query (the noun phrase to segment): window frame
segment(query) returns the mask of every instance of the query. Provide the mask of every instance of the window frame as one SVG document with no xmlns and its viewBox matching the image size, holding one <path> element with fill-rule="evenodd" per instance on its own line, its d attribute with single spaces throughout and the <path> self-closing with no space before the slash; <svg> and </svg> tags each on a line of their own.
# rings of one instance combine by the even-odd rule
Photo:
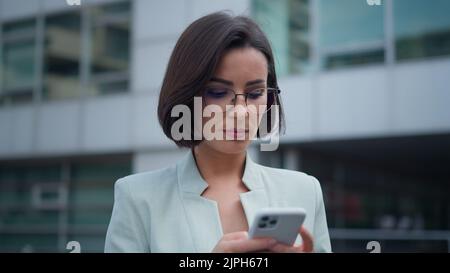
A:
<svg viewBox="0 0 450 273">
<path fill-rule="evenodd" d="M 91 97 L 99 97 L 113 95 L 117 93 L 127 93 L 131 91 L 131 78 L 133 42 L 133 18 L 134 8 L 133 1 L 129 0 L 119 0 L 91 5 L 87 5 L 79 7 L 47 12 L 40 11 L 34 16 L 21 18 L 10 20 L 0 21 L 0 61 L 3 66 L 5 45 L 9 43 L 33 39 L 33 77 L 32 84 L 25 87 L 31 89 L 31 99 L 21 103 L 31 104 L 36 103 L 73 100 L 81 100 Z M 44 69 L 45 56 L 46 21 L 48 17 L 66 13 L 79 10 L 80 14 L 80 38 L 81 42 L 80 47 L 79 72 L 80 92 L 79 96 L 71 96 L 67 98 L 55 99 L 44 98 L 44 81 L 46 77 Z M 127 23 L 129 27 L 128 45 L 129 47 L 127 63 L 127 67 L 125 71 L 100 73 L 94 74 L 91 68 L 93 61 L 91 51 L 93 47 L 92 30 L 97 26 L 109 25 L 113 23 Z M 0 107 L 7 107 L 16 104 L 10 96 L 22 93 L 23 86 L 13 90 L 4 87 L 5 79 L 3 70 L 0 70 Z M 115 14 L 102 14 L 100 21 L 94 24 L 93 20 L 92 9 L 101 8 L 126 2 L 129 7 L 126 12 Z M 5 25 L 12 23 L 22 23 L 28 21 L 32 21 L 34 25 L 33 30 L 26 33 L 11 34 L 5 35 L 4 30 Z M 98 89 L 94 94 L 90 93 L 88 89 L 93 85 L 109 84 L 126 83 L 126 88 L 120 88 L 111 92 L 102 92 Z"/>
<path fill-rule="evenodd" d="M 0 22 L 0 63 L 2 68 L 5 60 L 5 49 L 8 44 L 13 44 L 25 42 L 30 42 L 33 46 L 33 74 L 31 84 L 26 84 L 11 88 L 8 88 L 4 85 L 6 81 L 3 68 L 0 72 L 0 106 L 5 104 L 8 105 L 14 104 L 12 96 L 16 95 L 27 94 L 29 93 L 31 97 L 30 101 L 24 103 L 32 103 L 35 98 L 36 81 L 38 66 L 36 62 L 38 57 L 38 34 L 39 30 L 38 17 L 27 17 L 13 20 L 4 21 Z M 18 24 L 28 22 L 33 23 L 33 30 L 28 30 L 16 33 L 9 34 L 5 34 L 5 27 L 9 24 Z"/>
</svg>

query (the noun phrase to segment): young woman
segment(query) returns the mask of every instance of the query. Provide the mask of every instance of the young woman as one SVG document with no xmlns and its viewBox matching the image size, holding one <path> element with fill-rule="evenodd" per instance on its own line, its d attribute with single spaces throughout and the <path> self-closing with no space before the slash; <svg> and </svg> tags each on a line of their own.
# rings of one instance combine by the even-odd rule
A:
<svg viewBox="0 0 450 273">
<path fill-rule="evenodd" d="M 179 146 L 190 148 L 184 158 L 177 163 L 164 169 L 132 175 L 118 180 L 115 185 L 115 202 L 106 238 L 105 252 L 314 252 L 330 252 L 331 248 L 321 187 L 317 179 L 304 173 L 262 166 L 252 161 L 247 150 L 253 138 L 263 135 L 260 127 L 264 114 L 270 122 L 273 115 L 277 115 L 278 125 L 269 123 L 267 132 L 282 130 L 284 124 L 272 51 L 267 38 L 255 22 L 244 16 L 235 17 L 223 12 L 208 15 L 193 22 L 181 35 L 172 53 L 162 85 L 158 109 L 159 120 L 165 134 Z M 247 232 L 257 210 L 266 207 L 300 207 L 306 210 L 307 216 L 296 242 L 293 246 L 284 245 L 267 238 L 250 239 Z M 213 106 L 220 110 L 213 116 L 204 115 L 188 124 L 182 126 L 185 138 L 174 137 L 173 128 L 177 121 L 172 112 L 175 107 L 180 105 L 194 112 L 194 98 L 201 98 L 201 107 Z M 220 121 L 211 132 L 222 134 L 224 138 L 195 138 L 197 120 L 203 127 L 214 117 Z M 237 120 L 244 120 L 244 127 L 236 126 Z M 262 106 L 264 111 L 257 111 Z"/>
</svg>

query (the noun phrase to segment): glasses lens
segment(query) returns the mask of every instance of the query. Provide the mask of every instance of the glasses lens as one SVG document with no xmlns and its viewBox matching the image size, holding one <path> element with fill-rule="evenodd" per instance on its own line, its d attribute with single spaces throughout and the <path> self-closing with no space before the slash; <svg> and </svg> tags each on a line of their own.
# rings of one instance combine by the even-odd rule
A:
<svg viewBox="0 0 450 273">
<path fill-rule="evenodd" d="M 269 89 L 267 93 L 267 106 L 265 112 L 269 112 L 274 105 L 279 105 L 279 102 L 278 93 L 276 89 Z"/>
<path fill-rule="evenodd" d="M 207 87 L 204 92 L 204 99 L 206 105 L 216 105 L 220 107 L 223 111 L 227 111 L 227 109 L 232 109 L 235 104 L 235 100 L 239 95 L 236 96 L 233 90 L 225 88 L 217 87 Z M 245 93 L 247 106 L 255 106 L 259 110 L 261 106 L 264 106 L 266 112 L 270 110 L 272 106 L 277 104 L 278 98 L 277 90 L 275 89 L 260 88 L 258 89 L 252 90 Z"/>
<path fill-rule="evenodd" d="M 261 105 L 266 105 L 267 103 L 267 90 L 264 88 L 259 88 L 261 89 L 256 89 L 248 92 L 247 95 L 247 104 L 250 105 L 260 106 Z"/>
<path fill-rule="evenodd" d="M 225 109 L 226 105 L 232 103 L 234 96 L 234 92 L 225 88 L 211 87 L 205 90 L 204 95 L 204 99 L 206 104 L 209 105 L 217 105 L 221 107 L 223 109 Z"/>
</svg>

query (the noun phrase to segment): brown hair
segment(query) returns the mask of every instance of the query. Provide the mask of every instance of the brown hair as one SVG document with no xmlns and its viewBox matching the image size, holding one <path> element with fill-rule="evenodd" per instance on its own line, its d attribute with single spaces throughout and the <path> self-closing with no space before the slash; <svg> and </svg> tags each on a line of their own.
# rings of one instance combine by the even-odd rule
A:
<svg viewBox="0 0 450 273">
<path fill-rule="evenodd" d="M 221 58 L 226 51 L 234 48 L 251 47 L 257 49 L 266 57 L 268 65 L 268 74 L 267 83 L 268 87 L 278 88 L 273 55 L 269 41 L 257 24 L 250 18 L 243 16 L 233 16 L 223 12 L 217 12 L 202 17 L 190 24 L 177 41 L 169 61 L 161 88 L 158 107 L 158 116 L 159 122 L 166 136 L 171 139 L 180 147 L 192 147 L 198 144 L 200 140 L 194 140 L 193 121 L 190 128 L 183 128 L 183 130 L 191 129 L 191 140 L 183 140 L 175 141 L 171 135 L 171 128 L 177 117 L 171 117 L 172 108 L 176 105 L 187 105 L 193 114 L 194 97 L 199 95 L 207 83 L 212 77 Z M 284 122 L 283 111 L 280 104 L 279 115 L 279 132 L 284 131 Z M 267 114 L 267 120 L 271 120 L 271 110 Z M 268 130 L 272 131 L 270 124 Z"/>
</svg>

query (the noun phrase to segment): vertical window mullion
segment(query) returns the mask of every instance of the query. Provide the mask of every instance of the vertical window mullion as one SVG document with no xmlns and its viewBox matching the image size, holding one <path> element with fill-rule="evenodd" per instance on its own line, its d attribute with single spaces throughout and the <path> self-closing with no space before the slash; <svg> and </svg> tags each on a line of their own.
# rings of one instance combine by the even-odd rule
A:
<svg viewBox="0 0 450 273">
<path fill-rule="evenodd" d="M 42 82 L 43 74 L 43 63 L 44 54 L 43 56 L 44 40 L 45 42 L 44 35 L 45 35 L 44 28 L 44 13 L 42 5 L 40 5 L 39 10 L 37 16 L 35 20 L 34 43 L 34 54 L 33 67 L 34 78 L 32 92 L 33 115 L 32 120 L 32 149 L 36 150 L 38 146 L 38 142 L 37 138 L 39 122 L 38 118 L 40 110 L 40 104 L 42 101 L 43 80 Z"/>
<path fill-rule="evenodd" d="M 384 16 L 385 44 L 385 62 L 387 65 L 391 65 L 394 63 L 395 59 L 396 52 L 395 51 L 394 20 L 393 15 L 394 13 L 393 8 L 394 8 L 392 0 L 385 0 L 384 5 Z"/>
<path fill-rule="evenodd" d="M 59 232 L 58 237 L 58 247 L 62 253 L 65 251 L 67 242 L 69 241 L 69 204 L 68 200 L 69 192 L 70 170 L 70 165 L 69 161 L 64 160 L 61 165 L 61 182 L 63 189 L 63 206 L 58 210 L 59 214 L 58 229 Z"/>
<path fill-rule="evenodd" d="M 4 90 L 3 89 L 3 72 L 4 74 L 3 65 L 3 61 L 4 63 L 3 56 L 3 23 L 4 22 L 0 21 L 0 106 L 2 106 L 3 102 L 2 103 L 3 98 L 2 98 Z"/>
<path fill-rule="evenodd" d="M 35 79 L 33 89 L 33 103 L 40 103 L 42 100 L 43 83 L 44 63 L 44 53 L 45 31 L 45 25 L 44 14 L 41 10 L 38 14 L 36 21 L 35 42 L 35 52 L 34 67 Z"/>
<path fill-rule="evenodd" d="M 311 38 L 310 42 L 311 46 L 310 45 L 311 51 L 310 59 L 312 66 L 312 73 L 317 72 L 321 70 L 321 56 L 319 35 L 320 25 L 320 18 L 319 5 L 318 0 L 311 0 L 310 13 L 310 28 Z"/>
<path fill-rule="evenodd" d="M 81 49 L 80 57 L 81 55 L 80 66 L 80 74 L 81 88 L 80 92 L 81 92 L 80 97 L 83 99 L 87 97 L 87 92 L 85 91 L 89 88 L 91 76 L 91 55 L 92 39 L 91 35 L 92 31 L 91 18 L 89 7 L 83 7 L 81 11 L 81 44 L 80 51 Z"/>
</svg>

